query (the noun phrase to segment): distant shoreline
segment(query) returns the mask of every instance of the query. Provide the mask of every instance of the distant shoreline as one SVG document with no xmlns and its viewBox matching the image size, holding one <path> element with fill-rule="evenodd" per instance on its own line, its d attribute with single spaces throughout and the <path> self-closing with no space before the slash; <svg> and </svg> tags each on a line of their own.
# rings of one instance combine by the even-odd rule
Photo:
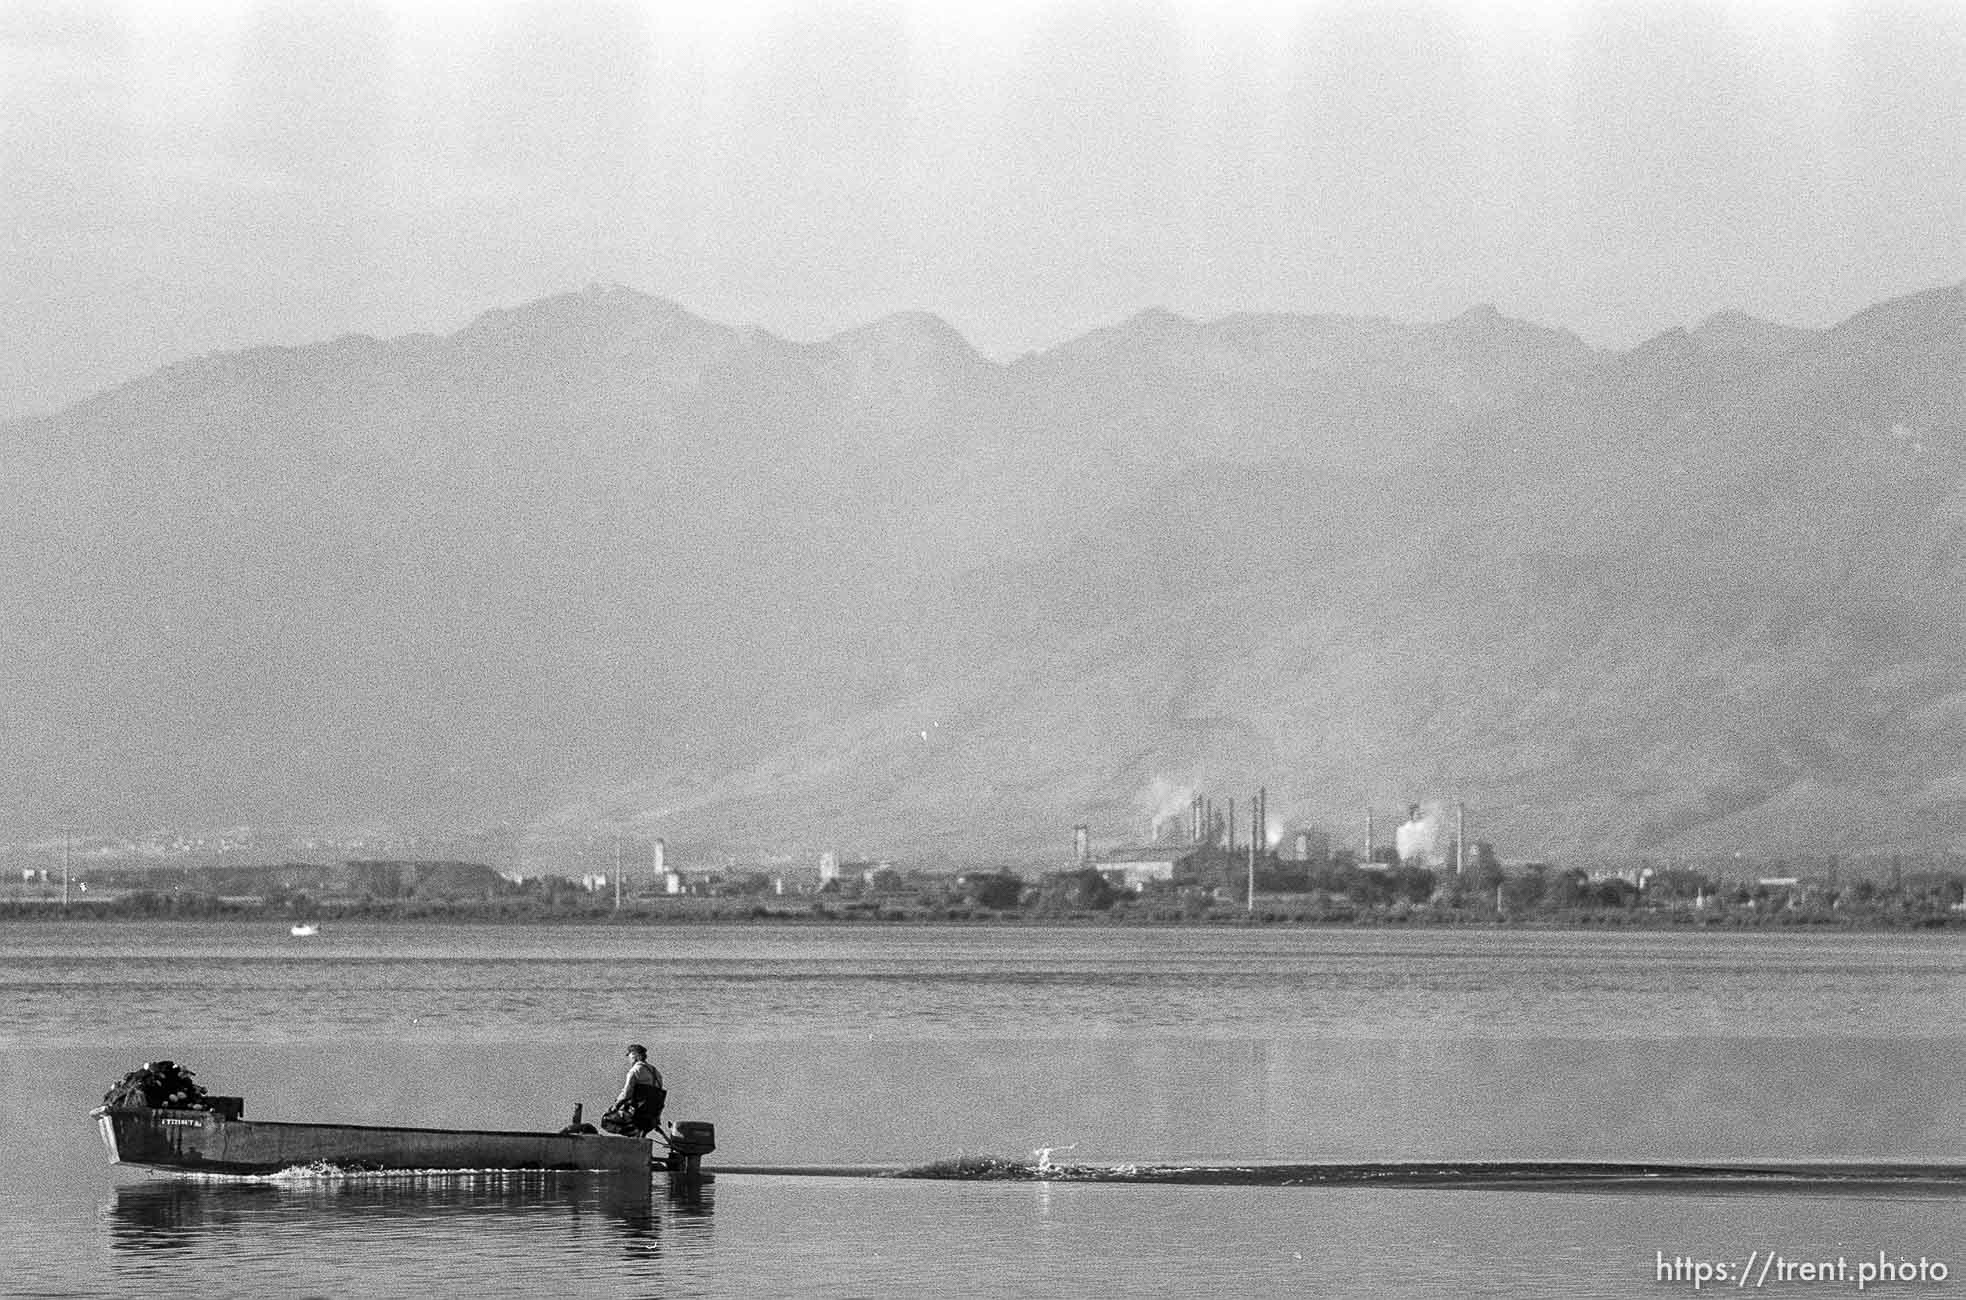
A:
<svg viewBox="0 0 1966 1300">
<path fill-rule="evenodd" d="M 723 899 L 689 899 L 625 905 L 622 909 L 555 909 L 512 907 L 497 900 L 433 900 L 391 904 L 323 904 L 303 916 L 254 901 L 215 900 L 215 905 L 148 910 L 124 900 L 0 900 L 0 920 L 47 925 L 86 925 L 105 922 L 228 923 L 275 926 L 364 924 L 555 925 L 656 928 L 680 925 L 880 928 L 910 925 L 955 928 L 1135 928 L 1474 929 L 1584 931 L 1609 929 L 1710 930 L 1966 931 L 1966 911 L 1855 912 L 1792 910 L 1602 908 L 1558 914 L 1512 916 L 1425 907 L 1389 912 L 1339 910 L 1259 898 L 1255 912 L 1225 905 L 1197 914 L 1175 914 L 1170 910 L 1126 905 L 1102 911 L 1017 912 L 854 905 L 773 906 Z"/>
</svg>

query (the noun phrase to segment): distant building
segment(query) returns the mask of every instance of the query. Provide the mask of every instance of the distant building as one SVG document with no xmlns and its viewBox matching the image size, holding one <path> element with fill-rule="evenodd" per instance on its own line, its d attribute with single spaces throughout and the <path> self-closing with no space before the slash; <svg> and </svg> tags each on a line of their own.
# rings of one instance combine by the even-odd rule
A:
<svg viewBox="0 0 1966 1300">
<path fill-rule="evenodd" d="M 835 871 L 835 878 L 843 875 L 865 885 L 873 884 L 877 875 L 894 870 L 892 862 L 883 860 L 861 860 L 837 864 Z"/>
<path fill-rule="evenodd" d="M 1587 872 L 1586 879 L 1593 883 L 1615 880 L 1643 889 L 1656 873 L 1652 867 L 1625 867 L 1601 869 Z"/>
<path fill-rule="evenodd" d="M 1332 854 L 1330 833 L 1314 827 L 1298 830 L 1293 837 L 1293 857 L 1296 862 L 1321 864 L 1329 862 Z"/>
<path fill-rule="evenodd" d="M 1116 886 L 1138 892 L 1154 882 L 1172 882 L 1185 864 L 1198 853 L 1196 846 L 1170 844 L 1115 850 L 1091 856 L 1084 864 L 1098 871 Z"/>
</svg>

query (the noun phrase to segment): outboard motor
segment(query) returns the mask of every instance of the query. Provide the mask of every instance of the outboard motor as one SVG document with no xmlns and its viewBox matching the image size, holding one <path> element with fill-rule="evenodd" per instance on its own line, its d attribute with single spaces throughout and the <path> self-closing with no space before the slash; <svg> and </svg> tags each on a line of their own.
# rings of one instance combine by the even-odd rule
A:
<svg viewBox="0 0 1966 1300">
<path fill-rule="evenodd" d="M 665 1164 L 670 1175 L 693 1180 L 702 1178 L 701 1158 L 715 1150 L 714 1125 L 708 1122 L 685 1121 L 676 1124 L 667 1136 L 669 1152 Z"/>
</svg>

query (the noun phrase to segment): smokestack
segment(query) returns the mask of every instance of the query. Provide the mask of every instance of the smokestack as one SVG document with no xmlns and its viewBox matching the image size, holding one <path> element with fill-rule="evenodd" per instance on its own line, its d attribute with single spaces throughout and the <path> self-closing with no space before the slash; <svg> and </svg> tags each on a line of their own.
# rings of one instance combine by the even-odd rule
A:
<svg viewBox="0 0 1966 1300">
<path fill-rule="evenodd" d="M 1252 833 L 1249 841 L 1247 869 L 1247 894 L 1246 911 L 1253 914 L 1254 899 L 1256 883 L 1256 869 L 1257 849 L 1256 836 Z"/>
<path fill-rule="evenodd" d="M 1456 804 L 1456 853 L 1455 870 L 1457 876 L 1464 873 L 1467 841 L 1466 834 L 1465 803 L 1457 799 Z"/>
<path fill-rule="evenodd" d="M 665 839 L 658 837 L 653 844 L 653 850 L 652 868 L 653 874 L 659 877 L 666 873 L 666 844 Z"/>
<path fill-rule="evenodd" d="M 1366 811 L 1365 860 L 1368 864 L 1372 861 L 1375 845 L 1374 813 L 1370 807 Z"/>
<path fill-rule="evenodd" d="M 1232 854 L 1235 850 L 1237 837 L 1236 832 L 1236 800 L 1232 797 L 1228 802 L 1227 847 Z"/>
<path fill-rule="evenodd" d="M 1300 831 L 1295 835 L 1294 848 L 1294 859 L 1300 862 L 1308 861 L 1310 857 L 1310 837 L 1308 831 Z"/>
<path fill-rule="evenodd" d="M 1082 866 L 1089 864 L 1090 859 L 1089 828 L 1087 824 L 1078 824 L 1074 829 L 1074 854 L 1076 862 Z"/>
</svg>

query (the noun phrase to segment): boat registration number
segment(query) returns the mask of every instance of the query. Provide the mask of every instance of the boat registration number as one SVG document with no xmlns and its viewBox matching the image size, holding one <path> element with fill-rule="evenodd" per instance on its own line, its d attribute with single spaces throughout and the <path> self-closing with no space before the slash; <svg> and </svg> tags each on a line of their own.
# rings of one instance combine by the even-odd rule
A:
<svg viewBox="0 0 1966 1300">
<path fill-rule="evenodd" d="M 199 1120 L 166 1117 L 159 1120 L 161 1124 L 169 1126 L 180 1126 L 203 1127 L 205 1121 Z"/>
</svg>

